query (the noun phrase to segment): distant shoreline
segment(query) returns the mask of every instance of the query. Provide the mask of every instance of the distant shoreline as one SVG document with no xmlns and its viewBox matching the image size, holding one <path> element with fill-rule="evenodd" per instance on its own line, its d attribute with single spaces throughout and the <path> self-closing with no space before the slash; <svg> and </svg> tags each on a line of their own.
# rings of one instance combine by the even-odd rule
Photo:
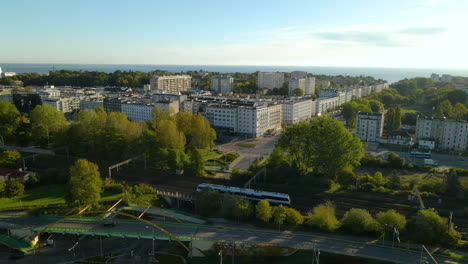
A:
<svg viewBox="0 0 468 264">
<path fill-rule="evenodd" d="M 396 68 L 374 67 L 343 67 L 309 66 L 288 66 L 236 65 L 178 65 L 156 64 L 152 65 L 148 64 L 78 64 L 22 63 L 0 63 L 0 66 L 4 72 L 28 73 L 35 72 L 45 74 L 52 70 L 73 70 L 111 72 L 118 70 L 126 71 L 125 70 L 149 72 L 156 70 L 165 70 L 174 72 L 202 70 L 212 72 L 229 73 L 238 72 L 249 73 L 257 71 L 272 71 L 289 72 L 299 70 L 315 74 L 356 76 L 365 75 L 391 82 L 395 82 L 406 78 L 423 77 L 429 78 L 430 74 L 434 73 L 441 74 L 448 74 L 456 76 L 468 76 L 468 69 L 424 68 Z"/>
</svg>

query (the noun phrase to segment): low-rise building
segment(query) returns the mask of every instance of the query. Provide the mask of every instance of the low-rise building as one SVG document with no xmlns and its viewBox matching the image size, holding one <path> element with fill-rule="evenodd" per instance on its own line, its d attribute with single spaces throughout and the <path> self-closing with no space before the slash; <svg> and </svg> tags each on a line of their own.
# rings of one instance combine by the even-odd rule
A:
<svg viewBox="0 0 468 264">
<path fill-rule="evenodd" d="M 30 176 L 34 173 L 31 172 L 19 170 L 15 170 L 11 169 L 0 168 L 0 180 L 5 181 L 5 182 L 14 180 L 19 179 L 23 181 L 28 181 Z"/>
<path fill-rule="evenodd" d="M 384 115 L 385 114 L 381 113 L 358 112 L 356 118 L 356 136 L 360 138 L 363 142 L 378 142 L 381 137 L 382 137 L 384 124 Z"/>
<path fill-rule="evenodd" d="M 76 97 L 67 97 L 65 98 L 51 98 L 43 100 L 42 104 L 45 105 L 49 105 L 60 111 L 64 113 L 70 113 L 78 109 L 80 104 L 80 99 Z"/>
<path fill-rule="evenodd" d="M 173 76 L 154 76 L 150 81 L 151 90 L 156 90 L 163 91 L 169 93 L 176 93 L 185 91 L 191 89 L 191 76 L 187 75 L 177 75 Z"/>
<path fill-rule="evenodd" d="M 410 134 L 406 132 L 396 131 L 382 137 L 379 141 L 380 143 L 393 145 L 404 146 L 408 147 L 409 146 L 413 144 L 413 138 Z"/>
</svg>

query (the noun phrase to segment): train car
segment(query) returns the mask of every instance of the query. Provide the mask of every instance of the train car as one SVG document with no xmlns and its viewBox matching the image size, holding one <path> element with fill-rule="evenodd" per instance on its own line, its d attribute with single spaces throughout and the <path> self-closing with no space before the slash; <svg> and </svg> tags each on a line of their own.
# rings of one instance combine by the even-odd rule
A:
<svg viewBox="0 0 468 264">
<path fill-rule="evenodd" d="M 206 188 L 210 188 L 215 190 L 221 193 L 228 193 L 228 194 L 241 196 L 249 200 L 256 202 L 262 200 L 266 200 L 273 204 L 281 204 L 290 206 L 291 202 L 290 197 L 288 194 L 272 192 L 263 191 L 244 188 L 237 187 L 233 187 L 221 185 L 204 183 L 200 183 L 197 187 L 196 191 L 200 191 Z"/>
</svg>

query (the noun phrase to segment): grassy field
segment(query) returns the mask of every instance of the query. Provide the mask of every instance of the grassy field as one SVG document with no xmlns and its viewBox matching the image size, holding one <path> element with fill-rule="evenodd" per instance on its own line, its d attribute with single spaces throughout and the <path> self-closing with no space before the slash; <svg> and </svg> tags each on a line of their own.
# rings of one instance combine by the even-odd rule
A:
<svg viewBox="0 0 468 264">
<path fill-rule="evenodd" d="M 237 146 L 249 148 L 253 148 L 257 146 L 256 145 L 251 143 L 239 143 L 235 145 Z"/>
<path fill-rule="evenodd" d="M 300 250 L 290 256 L 280 257 L 234 257 L 235 263 L 242 264 L 307 264 L 312 263 L 313 253 L 312 251 Z M 385 262 L 374 260 L 367 259 L 333 254 L 324 252 L 320 252 L 320 263 L 325 264 L 339 263 L 356 264 L 385 264 L 390 262 Z M 220 259 L 219 256 L 210 256 L 208 257 L 196 257 L 187 259 L 187 263 L 192 264 L 212 264 L 219 263 Z M 231 263 L 231 256 L 227 255 L 229 256 L 224 256 L 224 262 Z"/>
<path fill-rule="evenodd" d="M 204 160 L 212 159 L 213 158 L 218 156 L 222 154 L 222 152 L 220 150 L 216 149 L 209 150 L 207 149 L 199 149 Z"/>
<path fill-rule="evenodd" d="M 58 206 L 66 204 L 65 197 L 67 190 L 67 185 L 63 184 L 55 184 L 49 185 L 39 186 L 27 189 L 23 195 L 11 198 L 0 198 L 0 211 L 11 210 L 16 210 L 24 208 L 46 207 L 50 205 Z M 106 192 L 103 192 L 101 201 L 105 201 L 116 200 L 122 197 L 122 194 L 118 194 Z"/>
</svg>

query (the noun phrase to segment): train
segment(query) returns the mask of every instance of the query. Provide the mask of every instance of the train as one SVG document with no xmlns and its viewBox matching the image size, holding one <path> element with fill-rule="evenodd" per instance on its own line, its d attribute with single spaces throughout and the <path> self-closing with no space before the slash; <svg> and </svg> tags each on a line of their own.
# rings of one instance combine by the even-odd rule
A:
<svg viewBox="0 0 468 264">
<path fill-rule="evenodd" d="M 291 202 L 290 196 L 288 194 L 272 192 L 263 191 L 244 188 L 227 186 L 214 184 L 202 183 L 197 186 L 196 191 L 201 191 L 206 188 L 210 188 L 217 191 L 221 193 L 226 193 L 228 194 L 241 196 L 248 200 L 256 202 L 262 200 L 266 200 L 273 204 L 280 204 L 290 206 Z"/>
</svg>

